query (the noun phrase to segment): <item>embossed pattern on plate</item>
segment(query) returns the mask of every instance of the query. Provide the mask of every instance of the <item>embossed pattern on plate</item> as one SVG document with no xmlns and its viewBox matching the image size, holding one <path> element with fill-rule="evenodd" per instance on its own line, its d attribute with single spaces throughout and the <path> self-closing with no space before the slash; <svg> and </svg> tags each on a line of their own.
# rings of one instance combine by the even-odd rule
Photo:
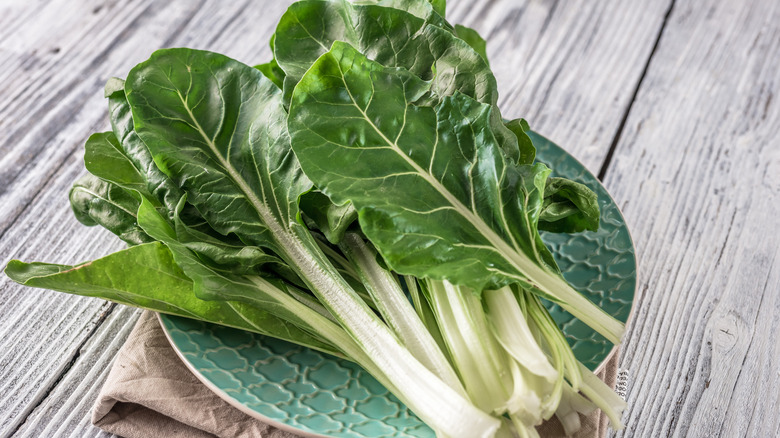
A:
<svg viewBox="0 0 780 438">
<path fill-rule="evenodd" d="M 607 312 L 621 321 L 626 322 L 630 312 L 636 286 L 636 262 L 633 244 L 623 217 L 617 205 L 600 182 L 577 160 L 552 142 L 538 134 L 531 132 L 532 140 L 537 149 L 537 160 L 546 164 L 553 170 L 552 176 L 564 177 L 586 185 L 598 195 L 601 214 L 599 231 L 570 234 L 541 233 L 544 242 L 549 246 L 565 277 L 574 287 Z M 592 370 L 596 369 L 607 357 L 613 346 L 609 341 L 556 305 L 546 303 L 554 319 L 562 327 L 577 358 Z"/>
<path fill-rule="evenodd" d="M 200 379 L 225 399 L 257 418 L 306 435 L 358 438 L 369 437 L 435 437 L 434 433 L 370 375 L 353 363 L 275 339 L 183 318 L 161 315 L 162 324 L 174 347 Z M 537 159 L 554 169 L 553 174 L 586 184 L 598 194 L 602 217 L 599 231 L 567 235 L 543 233 L 542 237 L 551 248 L 567 280 L 597 304 L 624 323 L 629 315 L 636 285 L 636 264 L 633 245 L 623 218 L 617 206 L 597 179 L 574 158 L 542 136 L 532 133 L 532 139 L 537 149 Z M 594 370 L 606 358 L 612 347 L 608 341 L 555 305 L 547 303 L 552 315 L 563 329 L 578 359 Z"/>
</svg>

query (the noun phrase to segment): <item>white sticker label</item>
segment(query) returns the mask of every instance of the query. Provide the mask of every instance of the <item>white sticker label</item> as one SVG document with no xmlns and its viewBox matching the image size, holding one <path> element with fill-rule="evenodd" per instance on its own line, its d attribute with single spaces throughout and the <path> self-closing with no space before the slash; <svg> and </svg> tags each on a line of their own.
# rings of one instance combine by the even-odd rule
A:
<svg viewBox="0 0 780 438">
<path fill-rule="evenodd" d="M 615 392 L 622 398 L 626 401 L 627 389 L 628 389 L 629 373 L 627 369 L 619 369 L 618 371 L 616 384 L 615 387 Z"/>
</svg>

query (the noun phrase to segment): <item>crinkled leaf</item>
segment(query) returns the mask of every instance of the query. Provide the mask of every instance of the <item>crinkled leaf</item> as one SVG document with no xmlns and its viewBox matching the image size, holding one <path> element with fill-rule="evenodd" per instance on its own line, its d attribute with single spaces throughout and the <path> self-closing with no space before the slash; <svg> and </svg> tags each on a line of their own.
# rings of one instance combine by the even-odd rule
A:
<svg viewBox="0 0 780 438">
<path fill-rule="evenodd" d="M 268 253 L 256 246 L 245 244 L 233 236 L 225 236 L 219 235 L 207 226 L 194 227 L 187 224 L 182 218 L 181 214 L 186 205 L 186 196 L 180 200 L 173 218 L 173 223 L 167 222 L 166 229 L 170 229 L 176 240 L 195 253 L 209 264 L 224 270 L 239 274 L 257 274 L 261 266 L 269 263 L 283 265 L 282 261 L 277 256 Z"/>
<path fill-rule="evenodd" d="M 281 18 L 275 34 L 275 58 L 286 75 L 284 84 L 285 102 L 289 102 L 294 87 L 309 67 L 337 41 L 345 41 L 373 60 L 387 67 L 403 67 L 423 79 L 432 81 L 429 92 L 424 99 L 428 104 L 435 104 L 440 98 L 458 91 L 494 107 L 490 122 L 504 152 L 510 160 L 516 161 L 519 155 L 517 139 L 503 124 L 496 102 L 498 97 L 495 77 L 489 67 L 479 54 L 434 18 L 429 22 L 406 11 L 376 5 L 356 4 L 346 1 L 305 0 L 293 4 Z M 429 8 L 428 1 L 409 2 L 419 8 Z M 427 17 L 442 17 L 431 10 Z"/>
<path fill-rule="evenodd" d="M 125 152 L 113 132 L 91 134 L 85 145 L 85 155 L 84 160 L 86 169 L 92 174 L 102 179 L 113 183 L 124 188 L 137 191 L 142 194 L 151 197 L 143 171 L 137 168 Z"/>
<path fill-rule="evenodd" d="M 170 218 L 178 201 L 182 195 L 181 191 L 156 165 L 151 153 L 135 131 L 132 113 L 123 89 L 124 81 L 117 78 L 112 78 L 108 82 L 104 91 L 109 101 L 110 118 L 113 131 L 121 147 L 121 153 L 145 181 L 146 190 L 138 189 L 142 194 L 151 194 L 147 196 L 154 204 L 162 206 L 167 210 Z M 104 163 L 96 163 L 101 165 L 104 171 L 99 175 L 89 168 L 90 172 L 106 180 L 122 185 L 114 179 L 112 170 L 114 166 L 108 166 Z"/>
<path fill-rule="evenodd" d="M 233 236 L 224 236 L 217 233 L 201 220 L 194 209 L 183 211 L 184 203 L 173 197 L 184 199 L 181 191 L 170 178 L 158 169 L 149 150 L 135 132 L 132 114 L 123 89 L 124 81 L 114 78 L 107 83 L 106 93 L 109 97 L 112 125 L 115 131 L 124 141 L 120 144 L 113 133 L 94 134 L 87 143 L 87 160 L 88 170 L 102 178 L 128 188 L 135 189 L 167 216 L 168 222 L 176 227 L 179 233 L 181 242 L 200 255 L 213 261 L 216 265 L 242 272 L 257 272 L 259 266 L 270 262 L 281 263 L 278 257 L 265 253 L 258 247 L 244 244 Z M 185 222 L 201 222 L 191 226 Z"/>
<path fill-rule="evenodd" d="M 311 183 L 302 172 L 289 144 L 280 90 L 257 70 L 219 54 L 187 49 L 168 49 L 155 52 L 149 60 L 138 65 L 129 74 L 125 85 L 127 98 L 132 108 L 136 131 L 153 154 L 156 162 L 188 195 L 187 201 L 193 204 L 214 229 L 223 234 L 235 233 L 246 243 L 268 247 L 275 251 L 281 250 L 269 228 L 284 229 L 297 222 L 299 196 L 311 189 Z"/>
<path fill-rule="evenodd" d="M 181 316 L 260 333 L 311 347 L 322 351 L 338 354 L 331 346 L 295 326 L 264 311 L 238 302 L 206 301 L 196 298 L 192 291 L 193 283 L 175 264 L 170 252 L 162 243 L 154 242 L 126 249 L 97 260 L 74 266 L 59 265 L 44 263 L 25 263 L 15 260 L 9 263 L 5 272 L 11 279 L 24 285 L 55 290 L 85 296 L 97 297 L 132 306 L 168 314 Z"/>
<path fill-rule="evenodd" d="M 459 38 L 463 40 L 482 57 L 485 63 L 489 65 L 489 61 L 487 55 L 486 41 L 482 38 L 476 30 L 459 24 L 455 24 L 455 35 Z"/>
<path fill-rule="evenodd" d="M 539 220 L 539 229 L 547 231 L 565 233 L 573 233 L 587 230 L 594 231 L 598 230 L 600 214 L 597 195 L 586 186 L 563 178 L 549 178 L 546 185 L 544 203 Z"/>
<path fill-rule="evenodd" d="M 348 44 L 336 42 L 331 51 L 315 63 L 296 89 L 290 109 L 290 129 L 294 148 L 307 174 L 336 203 L 352 202 L 359 211 L 361 228 L 376 245 L 393 269 L 405 274 L 445 279 L 481 290 L 520 281 L 530 283 L 523 272 L 521 265 L 547 263 L 546 247 L 537 247 L 536 219 L 542 206 L 544 183 L 550 171 L 542 164 L 518 167 L 506 164 L 489 126 L 490 105 L 482 104 L 460 93 L 444 99 L 435 109 L 411 104 L 431 86 L 407 71 L 387 68 L 367 59 Z"/>
<path fill-rule="evenodd" d="M 136 194 L 120 187 L 102 180 L 92 175 L 86 175 L 76 181 L 72 187 L 69 194 L 70 203 L 75 216 L 83 224 L 89 226 L 100 225 L 115 234 L 121 239 L 131 245 L 154 241 L 138 226 L 135 215 L 141 199 Z"/>
<path fill-rule="evenodd" d="M 509 130 L 513 132 L 518 140 L 518 147 L 519 153 L 518 164 L 531 164 L 534 162 L 536 151 L 535 147 L 528 133 L 530 130 L 528 123 L 523 119 L 515 119 L 505 123 L 505 125 Z"/>
<path fill-rule="evenodd" d="M 454 29 L 444 18 L 444 8 L 438 8 L 443 4 L 434 4 L 434 2 L 425 0 L 377 0 L 364 2 L 364 4 L 374 5 L 389 8 L 397 9 L 408 13 L 416 17 L 424 20 L 428 23 L 445 29 L 449 31 L 454 31 Z M 354 4 L 360 4 L 360 2 L 351 2 Z"/>
<path fill-rule="evenodd" d="M 300 207 L 306 216 L 313 224 L 315 228 L 322 232 L 329 242 L 335 244 L 339 243 L 348 229 L 357 219 L 357 212 L 354 208 L 351 203 L 339 205 L 334 205 L 327 196 L 318 191 L 312 191 L 301 196 Z"/>
<path fill-rule="evenodd" d="M 321 323 L 332 325 L 313 314 L 312 311 L 289 294 L 288 289 L 293 287 L 276 278 L 266 278 L 256 275 L 240 275 L 217 266 L 207 264 L 196 254 L 179 241 L 175 231 L 151 204 L 148 200 L 143 200 L 138 211 L 139 223 L 149 235 L 165 243 L 170 250 L 176 263 L 193 282 L 192 288 L 195 296 L 202 300 L 245 303 L 314 334 L 319 333 Z"/>
</svg>

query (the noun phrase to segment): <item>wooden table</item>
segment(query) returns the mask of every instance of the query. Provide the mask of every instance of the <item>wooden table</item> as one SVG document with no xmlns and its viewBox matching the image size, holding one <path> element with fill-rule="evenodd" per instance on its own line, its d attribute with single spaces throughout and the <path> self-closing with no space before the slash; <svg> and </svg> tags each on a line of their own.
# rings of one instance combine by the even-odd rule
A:
<svg viewBox="0 0 780 438">
<path fill-rule="evenodd" d="M 490 58 L 499 82 L 503 114 L 528 118 L 533 128 L 565 147 L 601 178 L 622 209 L 635 239 L 640 265 L 637 307 L 625 337 L 621 367 L 629 371 L 627 427 L 620 437 L 780 437 L 780 122 L 780 2 L 772 0 L 718 1 L 495 0 L 474 2 L 452 0 L 447 18 L 476 28 L 487 38 Z M 70 212 L 66 194 L 72 181 L 83 173 L 83 144 L 90 132 L 108 129 L 107 108 L 101 87 L 111 75 L 123 76 L 158 47 L 185 46 L 219 51 L 250 64 L 270 59 L 267 41 L 287 3 L 274 1 L 34 1 L 0 2 L 0 250 L 3 265 L 12 258 L 71 264 L 103 255 L 123 247 L 108 231 L 80 226 Z M 0 436 L 106 436 L 88 423 L 90 409 L 113 358 L 140 312 L 98 300 L 21 287 L 0 278 Z"/>
</svg>

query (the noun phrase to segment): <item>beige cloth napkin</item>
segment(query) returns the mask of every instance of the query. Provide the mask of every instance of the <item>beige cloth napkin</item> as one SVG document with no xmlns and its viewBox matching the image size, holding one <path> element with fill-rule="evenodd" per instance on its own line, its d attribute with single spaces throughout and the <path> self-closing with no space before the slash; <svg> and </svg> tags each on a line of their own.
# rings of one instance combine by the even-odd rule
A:
<svg viewBox="0 0 780 438">
<path fill-rule="evenodd" d="M 93 410 L 92 423 L 108 432 L 128 438 L 179 438 L 234 437 L 293 438 L 297 435 L 282 431 L 253 418 L 230 405 L 212 392 L 189 371 L 177 356 L 164 334 L 154 313 L 144 312 L 119 353 L 103 387 Z M 605 436 L 607 424 L 605 419 L 597 413 L 587 418 L 582 418 L 583 428 L 576 438 L 600 438 Z M 551 421 L 539 427 L 542 437 L 565 437 L 560 424 Z M 617 354 L 599 376 L 613 386 L 617 370 Z"/>
</svg>

